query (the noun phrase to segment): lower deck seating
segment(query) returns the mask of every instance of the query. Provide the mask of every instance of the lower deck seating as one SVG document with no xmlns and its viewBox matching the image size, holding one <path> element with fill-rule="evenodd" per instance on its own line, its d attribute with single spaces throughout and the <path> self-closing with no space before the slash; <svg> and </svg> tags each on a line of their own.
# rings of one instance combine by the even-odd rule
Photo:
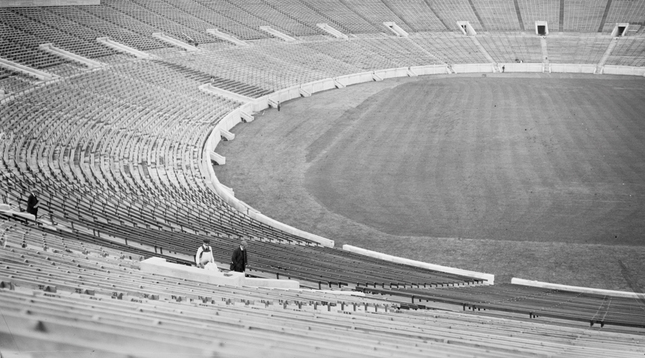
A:
<svg viewBox="0 0 645 358">
<path fill-rule="evenodd" d="M 639 332 L 614 331 L 597 327 L 582 327 L 566 324 L 546 324 L 525 319 L 485 316 L 464 312 L 418 310 L 408 305 L 386 301 L 381 297 L 365 297 L 357 293 L 310 290 L 285 290 L 207 285 L 191 281 L 142 272 L 138 269 L 139 261 L 135 258 L 125 258 L 117 251 L 90 244 L 83 245 L 52 235 L 43 238 L 35 231 L 20 233 L 15 224 L 4 222 L 3 246 L 0 250 L 0 304 L 4 318 L 0 326 L 0 343 L 4 353 L 45 351 L 62 352 L 57 356 L 84 355 L 91 351 L 93 356 L 132 356 L 157 357 L 161 354 L 205 356 L 249 354 L 275 357 L 308 355 L 342 357 L 418 356 L 459 357 L 509 357 L 567 355 L 585 355 L 637 357 L 645 353 L 643 335 Z"/>
<path fill-rule="evenodd" d="M 550 36 L 547 38 L 548 60 L 552 63 L 596 64 L 599 63 L 602 57 L 606 51 L 612 39 L 606 36 L 577 36 L 563 35 L 561 36 Z"/>
<path fill-rule="evenodd" d="M 512 34 L 501 34 L 493 36 L 487 35 L 477 36 L 478 40 L 494 60 L 499 63 L 510 62 L 542 63 L 542 51 L 540 38 L 534 35 Z"/>
<path fill-rule="evenodd" d="M 444 63 L 453 64 L 476 63 L 485 63 L 489 62 L 485 56 L 469 37 L 454 34 L 451 33 L 445 36 L 440 35 L 418 36 L 412 37 L 412 40 L 440 61 Z"/>
<path fill-rule="evenodd" d="M 635 66 L 641 67 L 645 65 L 645 38 L 641 37 L 633 38 L 625 37 L 619 39 L 607 60 L 606 65 Z"/>
<path fill-rule="evenodd" d="M 464 310 L 484 310 L 519 313 L 531 317 L 543 317 L 547 319 L 564 319 L 585 322 L 593 326 L 594 324 L 645 328 L 645 314 L 642 309 L 643 299 L 614 297 L 605 295 L 584 293 L 507 284 L 497 284 L 493 286 L 484 286 L 455 289 L 447 288 L 426 289 L 406 288 L 394 290 L 365 287 L 363 291 L 402 297 L 420 305 L 437 303 L 452 304 L 462 306 Z"/>
</svg>

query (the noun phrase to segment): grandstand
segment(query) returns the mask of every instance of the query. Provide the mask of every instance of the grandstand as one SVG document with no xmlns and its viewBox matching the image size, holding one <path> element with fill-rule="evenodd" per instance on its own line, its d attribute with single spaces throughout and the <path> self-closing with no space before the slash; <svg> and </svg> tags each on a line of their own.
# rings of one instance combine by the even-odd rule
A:
<svg viewBox="0 0 645 358">
<path fill-rule="evenodd" d="M 497 283 L 493 274 L 443 266 L 346 246 L 269 218 L 236 198 L 233 190 L 219 182 L 214 167 L 225 162 L 216 145 L 235 136 L 229 131 L 238 123 L 251 121 L 288 100 L 364 82 L 377 82 L 394 77 L 481 75 L 509 72 L 583 72 L 591 74 L 643 75 L 645 1 L 417 0 L 255 0 L 246 2 L 199 0 L 101 0 L 99 5 L 32 6 L 31 2 L 0 8 L 0 132 L 2 151 L 0 234 L 0 353 L 6 357 L 141 356 L 429 356 L 640 356 L 645 354 L 645 305 L 637 284 L 628 292 L 506 280 Z M 178 265 L 191 265 L 194 251 L 204 237 L 211 237 L 215 259 L 226 272 L 231 251 L 242 237 L 250 241 L 248 276 L 299 282 L 300 290 L 221 285 L 142 271 L 142 261 L 156 256 Z M 39 217 L 24 213 L 30 189 L 40 190 Z M 550 35 L 536 36 L 535 21 L 547 21 Z M 610 37 L 617 23 L 630 24 L 623 37 Z M 383 22 L 393 22 L 408 34 L 392 34 Z M 477 34 L 461 32 L 465 20 Z"/>
</svg>

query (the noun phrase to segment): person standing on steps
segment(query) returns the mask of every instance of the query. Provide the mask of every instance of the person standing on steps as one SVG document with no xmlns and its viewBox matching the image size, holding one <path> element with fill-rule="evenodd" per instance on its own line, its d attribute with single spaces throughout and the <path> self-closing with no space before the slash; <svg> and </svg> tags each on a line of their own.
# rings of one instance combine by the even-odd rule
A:
<svg viewBox="0 0 645 358">
<path fill-rule="evenodd" d="M 234 251 L 231 260 L 230 270 L 237 272 L 244 272 L 248 264 L 247 255 L 247 241 L 243 239 L 242 240 L 239 245 Z"/>
<path fill-rule="evenodd" d="M 37 215 L 39 206 L 39 201 L 37 195 L 38 195 L 38 191 L 34 189 L 35 190 L 32 190 L 28 198 L 27 203 L 27 213 L 34 215 L 35 219 L 37 219 Z"/>
</svg>

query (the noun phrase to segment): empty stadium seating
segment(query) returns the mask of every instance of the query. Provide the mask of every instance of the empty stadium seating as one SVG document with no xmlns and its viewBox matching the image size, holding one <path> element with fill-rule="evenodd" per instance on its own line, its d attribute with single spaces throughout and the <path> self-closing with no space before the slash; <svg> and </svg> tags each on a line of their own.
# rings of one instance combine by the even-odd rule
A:
<svg viewBox="0 0 645 358">
<path fill-rule="evenodd" d="M 588 32 L 597 32 L 601 24 L 605 8 L 606 8 L 607 0 L 591 0 L 589 1 L 573 0 L 564 2 L 563 31 Z"/>
<path fill-rule="evenodd" d="M 591 36 L 572 36 L 566 35 L 564 36 L 552 36 L 547 39 L 548 56 L 550 62 L 565 63 L 598 64 L 610 43 L 611 39 L 607 37 Z"/>
<path fill-rule="evenodd" d="M 546 0 L 537 2 L 528 0 L 518 0 L 518 5 L 524 26 L 524 30 L 528 33 L 534 33 L 535 25 L 535 21 L 546 21 L 550 32 L 556 32 L 561 31 L 560 16 L 560 8 L 561 0 Z"/>
<path fill-rule="evenodd" d="M 643 38 L 621 38 L 612 52 L 606 64 L 612 65 L 633 66 L 643 67 L 645 58 L 644 54 L 645 52 L 645 42 Z"/>
<path fill-rule="evenodd" d="M 0 8 L 0 58 L 61 76 L 46 83 L 25 73 L 0 67 L 0 127 L 3 148 L 0 198 L 15 211 L 0 213 L 0 303 L 5 321 L 0 326 L 1 353 L 30 350 L 69 352 L 95 351 L 96 356 L 155 356 L 159 353 L 236 356 L 241 349 L 258 356 L 501 356 L 640 356 L 644 355 L 642 300 L 505 284 L 487 285 L 480 279 L 389 262 L 331 248 L 270 226 L 234 209 L 210 189 L 202 149 L 216 123 L 244 103 L 232 98 L 204 94 L 197 88 L 205 83 L 254 100 L 292 86 L 356 73 L 415 66 L 517 62 L 543 63 L 543 51 L 548 51 L 548 63 L 598 65 L 610 49 L 605 65 L 644 66 L 645 41 L 640 30 L 631 31 L 611 49 L 609 33 L 617 23 L 631 23 L 636 30 L 645 13 L 645 2 L 621 0 L 560 0 L 556 1 L 450 0 L 255 0 L 250 2 L 193 0 L 101 0 L 101 5 Z M 243 236 L 250 241 L 250 276 L 298 280 L 303 290 L 292 291 L 214 286 L 141 272 L 138 262 L 153 255 L 181 264 L 191 264 L 194 251 L 204 236 L 211 237 L 215 260 L 225 265 L 234 247 Z M 94 70 L 40 50 L 44 42 L 107 65 Z M 157 57 L 144 61 L 99 44 L 98 37 L 106 37 Z M 42 203 L 37 221 L 15 214 L 25 209 L 28 190 L 39 188 Z M 157 39 L 152 33 L 163 33 L 180 40 L 198 42 L 199 51 L 189 53 Z M 247 41 L 249 46 L 237 46 L 205 32 L 212 27 Z M 296 38 L 292 43 L 273 38 L 259 28 L 266 25 Z M 322 31 L 316 24 L 326 23 L 350 37 L 339 40 Z M 392 21 L 409 33 L 409 38 L 395 37 L 382 23 Z M 548 21 L 550 33 L 544 40 L 534 34 L 535 21 Z M 479 34 L 474 38 L 463 35 L 456 21 L 468 21 Z"/>
<path fill-rule="evenodd" d="M 501 317 L 475 315 L 471 312 L 424 311 L 410 310 L 410 306 L 385 300 L 381 297 L 365 297 L 344 292 L 269 289 L 204 285 L 197 282 L 141 272 L 137 269 L 140 259 L 109 248 L 66 240 L 56 235 L 41 235 L 35 230 L 23 231 L 20 226 L 4 223 L 0 253 L 2 265 L 0 296 L 4 319 L 0 331 L 3 352 L 42 349 L 70 354 L 68 350 L 82 353 L 121 355 L 130 354 L 149 355 L 168 354 L 211 354 L 230 355 L 233 351 L 243 349 L 245 354 L 273 355 L 312 354 L 319 356 L 388 356 L 393 355 L 432 356 L 526 356 L 538 354 L 596 354 L 604 356 L 637 356 L 643 353 L 643 335 L 617 333 L 567 325 L 545 325 L 539 322 Z M 255 343 L 248 347 L 249 338 Z"/>
<path fill-rule="evenodd" d="M 402 0 L 388 0 L 383 2 L 406 23 L 414 32 L 433 31 L 443 31 L 447 30 L 446 26 L 428 5 L 425 1 L 419 0 L 406 1 Z"/>
<path fill-rule="evenodd" d="M 513 2 L 500 0 L 481 0 L 473 3 L 475 8 L 484 27 L 487 31 L 511 31 L 520 29 L 520 25 L 515 7 Z"/>
<path fill-rule="evenodd" d="M 534 36 L 516 35 L 503 33 L 496 36 L 491 36 L 483 35 L 478 38 L 480 42 L 493 59 L 497 62 L 517 62 L 542 63 L 542 51 L 539 37 Z"/>
</svg>

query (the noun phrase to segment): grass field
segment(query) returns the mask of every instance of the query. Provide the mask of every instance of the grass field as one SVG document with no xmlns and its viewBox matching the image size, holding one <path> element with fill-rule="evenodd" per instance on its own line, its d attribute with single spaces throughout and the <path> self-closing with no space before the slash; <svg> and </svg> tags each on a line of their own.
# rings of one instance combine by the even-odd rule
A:
<svg viewBox="0 0 645 358">
<path fill-rule="evenodd" d="M 220 181 L 236 190 L 236 196 L 270 217 L 337 241 L 413 259 L 496 274 L 501 282 L 512 276 L 574 285 L 640 291 L 645 283 L 645 178 L 645 78 L 533 74 L 500 75 L 440 76 L 369 83 L 317 94 L 312 97 L 284 103 L 281 111 L 270 110 L 256 116 L 257 121 L 236 127 L 237 140 L 222 144 L 217 151 L 227 157 L 227 165 L 215 168 Z"/>
</svg>

